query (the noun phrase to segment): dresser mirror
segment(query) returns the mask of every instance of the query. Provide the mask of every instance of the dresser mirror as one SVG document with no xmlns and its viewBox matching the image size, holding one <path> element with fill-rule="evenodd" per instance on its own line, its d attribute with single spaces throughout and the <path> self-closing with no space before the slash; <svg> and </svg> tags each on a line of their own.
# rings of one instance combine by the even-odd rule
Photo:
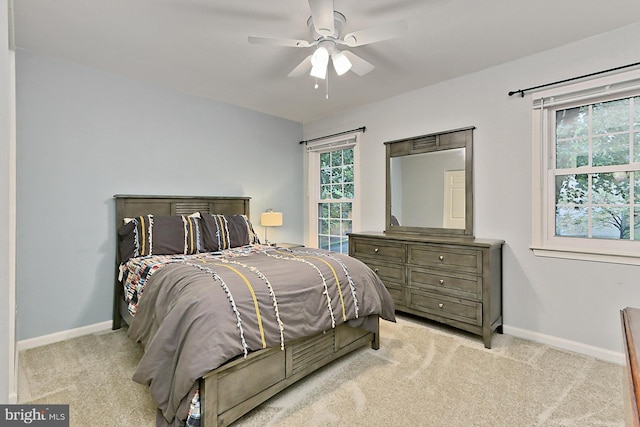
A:
<svg viewBox="0 0 640 427">
<path fill-rule="evenodd" d="M 386 221 L 385 232 L 390 233 L 417 233 L 429 235 L 448 236 L 473 237 L 473 127 L 386 142 Z"/>
</svg>

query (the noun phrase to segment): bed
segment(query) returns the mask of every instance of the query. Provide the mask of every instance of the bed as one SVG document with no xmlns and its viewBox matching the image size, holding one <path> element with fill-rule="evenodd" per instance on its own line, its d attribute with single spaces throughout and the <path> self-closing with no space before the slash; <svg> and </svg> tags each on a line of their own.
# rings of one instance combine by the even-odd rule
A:
<svg viewBox="0 0 640 427">
<path fill-rule="evenodd" d="M 131 338 L 142 343 L 145 351 L 134 377 L 135 381 L 148 385 L 153 399 L 158 406 L 157 425 L 183 425 L 197 397 L 201 426 L 208 427 L 228 425 L 276 394 L 325 365 L 363 346 L 379 349 L 379 317 L 395 322 L 393 302 L 375 273 L 355 259 L 311 248 L 288 249 L 261 245 L 250 224 L 250 197 L 208 197 L 115 195 L 118 235 L 117 273 L 114 289 L 113 330 L 128 325 Z M 184 231 L 175 254 L 163 254 L 160 236 L 164 222 L 184 224 Z M 135 250 L 123 243 L 133 234 L 136 242 Z M 301 278 L 302 271 L 310 271 L 316 279 Z M 242 230 L 234 243 L 235 229 Z M 155 233 L 151 252 L 151 229 Z M 168 243 L 163 252 L 173 252 Z"/>
</svg>

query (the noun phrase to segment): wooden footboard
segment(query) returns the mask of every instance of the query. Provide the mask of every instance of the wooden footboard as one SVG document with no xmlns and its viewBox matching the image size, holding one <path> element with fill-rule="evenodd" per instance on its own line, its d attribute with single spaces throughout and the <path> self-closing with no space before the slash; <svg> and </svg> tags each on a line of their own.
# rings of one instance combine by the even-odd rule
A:
<svg viewBox="0 0 640 427">
<path fill-rule="evenodd" d="M 298 340 L 287 345 L 284 351 L 279 348 L 271 348 L 252 353 L 246 358 L 234 360 L 207 374 L 200 382 L 200 394 L 202 414 L 201 427 L 226 426 L 289 386 L 327 364 L 357 349 L 370 344 L 375 349 L 379 348 L 379 333 L 366 332 L 363 329 L 342 325 L 337 328 L 312 337 Z"/>
</svg>

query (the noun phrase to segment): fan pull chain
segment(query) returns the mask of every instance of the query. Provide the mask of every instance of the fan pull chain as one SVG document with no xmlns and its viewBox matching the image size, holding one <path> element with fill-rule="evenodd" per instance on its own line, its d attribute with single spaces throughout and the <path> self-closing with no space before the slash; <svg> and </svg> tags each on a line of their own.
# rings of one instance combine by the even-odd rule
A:
<svg viewBox="0 0 640 427">
<path fill-rule="evenodd" d="M 318 89 L 319 85 L 318 84 L 318 80 L 319 79 L 315 78 L 315 84 L 314 89 Z"/>
</svg>

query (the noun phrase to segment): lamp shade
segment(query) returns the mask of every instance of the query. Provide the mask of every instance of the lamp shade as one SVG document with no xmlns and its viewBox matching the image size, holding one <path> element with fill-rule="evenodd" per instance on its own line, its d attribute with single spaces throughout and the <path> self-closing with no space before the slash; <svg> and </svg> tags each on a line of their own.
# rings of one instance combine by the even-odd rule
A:
<svg viewBox="0 0 640 427">
<path fill-rule="evenodd" d="M 267 211 L 261 214 L 260 224 L 265 227 L 282 226 L 283 222 L 283 216 L 282 212 Z"/>
<path fill-rule="evenodd" d="M 328 50 L 324 47 L 320 45 L 313 54 L 311 60 L 312 65 L 311 76 L 322 79 L 326 79 L 327 67 L 329 59 L 329 54 Z"/>
<path fill-rule="evenodd" d="M 347 57 L 343 52 L 337 52 L 332 55 L 332 60 L 335 71 L 340 76 L 342 75 L 351 69 L 352 65 L 351 61 Z"/>
</svg>

